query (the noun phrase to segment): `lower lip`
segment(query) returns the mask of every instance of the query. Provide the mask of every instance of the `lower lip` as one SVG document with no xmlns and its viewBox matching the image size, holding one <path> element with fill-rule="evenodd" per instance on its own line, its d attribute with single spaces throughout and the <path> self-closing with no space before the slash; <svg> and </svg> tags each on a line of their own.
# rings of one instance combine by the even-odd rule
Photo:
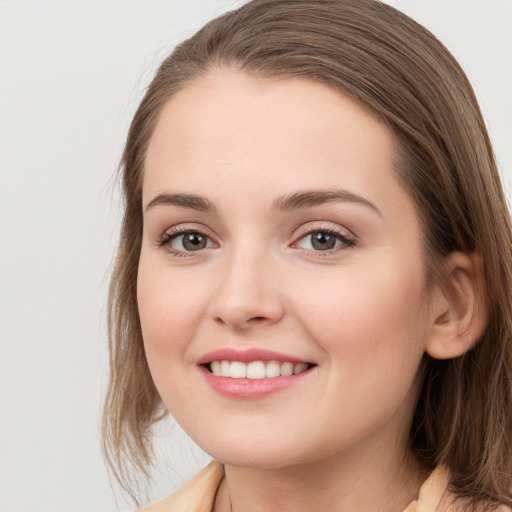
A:
<svg viewBox="0 0 512 512">
<path fill-rule="evenodd" d="M 259 379 L 249 379 L 245 378 L 239 379 L 216 376 L 204 367 L 200 368 L 207 382 L 213 390 L 222 395 L 232 398 L 252 399 L 261 398 L 292 386 L 300 381 L 312 371 L 310 369 L 296 375 Z"/>
</svg>

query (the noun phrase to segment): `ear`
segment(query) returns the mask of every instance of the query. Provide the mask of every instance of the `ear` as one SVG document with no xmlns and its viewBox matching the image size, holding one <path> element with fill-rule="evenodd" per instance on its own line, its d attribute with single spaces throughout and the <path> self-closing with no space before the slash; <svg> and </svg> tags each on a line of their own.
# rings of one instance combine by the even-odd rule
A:
<svg viewBox="0 0 512 512">
<path fill-rule="evenodd" d="M 445 264 L 445 272 L 443 282 L 436 285 L 432 299 L 432 317 L 433 321 L 426 345 L 426 353 L 435 359 L 448 359 L 460 356 L 473 347 L 484 334 L 488 319 L 487 309 L 485 301 L 485 283 L 481 258 L 476 254 L 467 254 L 460 252 L 455 252 L 446 257 Z"/>
</svg>

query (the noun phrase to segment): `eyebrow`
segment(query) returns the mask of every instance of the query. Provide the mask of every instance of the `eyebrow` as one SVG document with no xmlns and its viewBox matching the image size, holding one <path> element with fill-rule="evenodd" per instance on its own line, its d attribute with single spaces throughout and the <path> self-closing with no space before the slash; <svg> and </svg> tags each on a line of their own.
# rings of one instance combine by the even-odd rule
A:
<svg viewBox="0 0 512 512">
<path fill-rule="evenodd" d="M 287 211 L 304 208 L 312 207 L 332 202 L 346 202 L 360 204 L 370 208 L 382 217 L 382 214 L 376 205 L 367 199 L 347 190 L 315 190 L 309 191 L 298 192 L 278 198 L 273 204 L 273 208 L 282 211 Z"/>
<path fill-rule="evenodd" d="M 299 209 L 312 207 L 332 202 L 346 202 L 360 204 L 370 208 L 381 216 L 380 210 L 368 199 L 346 190 L 314 190 L 310 191 L 301 191 L 286 195 L 280 197 L 273 202 L 272 208 L 281 211 L 289 211 Z M 172 205 L 203 212 L 216 212 L 217 208 L 206 198 L 195 194 L 177 193 L 164 193 L 156 196 L 148 203 L 145 209 L 146 211 L 158 205 Z"/>
<path fill-rule="evenodd" d="M 198 195 L 182 193 L 172 194 L 164 193 L 156 196 L 147 204 L 145 211 L 159 205 L 173 205 L 198 211 L 205 212 L 212 212 L 217 210 L 212 203 L 207 199 Z"/>
</svg>

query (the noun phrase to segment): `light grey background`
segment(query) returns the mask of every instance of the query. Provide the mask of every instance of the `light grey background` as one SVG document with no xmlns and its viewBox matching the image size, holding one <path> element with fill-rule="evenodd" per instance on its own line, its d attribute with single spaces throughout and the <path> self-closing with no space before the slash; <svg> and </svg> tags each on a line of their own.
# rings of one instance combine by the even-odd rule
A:
<svg viewBox="0 0 512 512">
<path fill-rule="evenodd" d="M 0 182 L 1 334 L 0 357 L 0 512 L 80 512 L 130 510 L 129 502 L 114 499 L 99 448 L 100 403 L 107 376 L 105 321 L 105 295 L 119 221 L 119 207 L 113 178 L 131 116 L 156 66 L 175 44 L 198 29 L 206 20 L 242 2 L 225 0 L 0 0 Z M 477 92 L 494 143 L 499 165 L 507 187 L 512 177 L 512 0 L 392 0 L 388 1 L 428 26 L 452 51 L 466 70 Z M 152 501 L 167 494 L 208 459 L 188 442 L 180 430 L 166 425 L 158 439 L 162 460 L 155 477 Z"/>
</svg>

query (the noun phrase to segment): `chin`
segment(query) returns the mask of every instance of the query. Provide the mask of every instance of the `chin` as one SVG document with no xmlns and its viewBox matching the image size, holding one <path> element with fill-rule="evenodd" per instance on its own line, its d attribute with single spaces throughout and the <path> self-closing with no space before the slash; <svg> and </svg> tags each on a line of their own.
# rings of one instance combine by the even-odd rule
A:
<svg viewBox="0 0 512 512">
<path fill-rule="evenodd" d="M 276 453 L 275 451 L 271 453 L 266 450 L 259 450 L 255 449 L 247 450 L 235 450 L 231 449 L 227 450 L 212 451 L 208 452 L 214 459 L 226 465 L 253 469 L 266 470 L 279 469 L 295 465 L 299 463 L 294 457 L 285 456 L 281 453 Z"/>
<path fill-rule="evenodd" d="M 301 445 L 296 442 L 290 442 L 290 436 L 285 440 L 266 434 L 262 436 L 255 436 L 253 431 L 251 436 L 243 437 L 239 435 L 210 435 L 207 439 L 193 438 L 200 447 L 214 459 L 224 464 L 237 467 L 243 467 L 257 469 L 276 469 L 293 465 L 300 463 L 300 456 L 297 452 L 297 446 Z"/>
</svg>

